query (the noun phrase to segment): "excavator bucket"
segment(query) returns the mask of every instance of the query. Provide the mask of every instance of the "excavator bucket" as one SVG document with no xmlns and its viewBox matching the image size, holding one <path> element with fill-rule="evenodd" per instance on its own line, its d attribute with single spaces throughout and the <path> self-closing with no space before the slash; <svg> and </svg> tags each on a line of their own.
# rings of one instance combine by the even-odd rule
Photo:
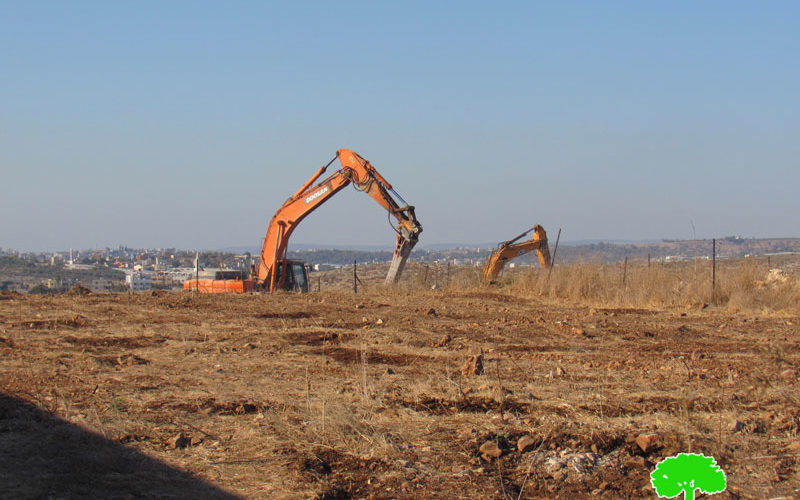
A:
<svg viewBox="0 0 800 500">
<path fill-rule="evenodd" d="M 398 234 L 398 241 L 384 284 L 387 285 L 395 284 L 399 279 L 409 256 L 416 243 L 416 240 L 411 241 Z"/>
<path fill-rule="evenodd" d="M 550 254 L 549 247 L 546 236 L 540 240 L 540 245 L 538 249 L 538 256 L 540 264 L 542 268 L 547 269 L 552 266 L 552 259 Z"/>
</svg>

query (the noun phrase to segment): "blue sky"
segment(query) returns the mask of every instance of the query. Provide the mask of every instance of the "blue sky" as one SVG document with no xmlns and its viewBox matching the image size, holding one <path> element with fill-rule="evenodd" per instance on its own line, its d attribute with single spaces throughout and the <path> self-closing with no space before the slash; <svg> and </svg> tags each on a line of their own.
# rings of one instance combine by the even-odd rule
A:
<svg viewBox="0 0 800 500">
<path fill-rule="evenodd" d="M 711 237 L 738 234 L 748 237 L 799 236 L 800 136 L 800 5 L 795 2 L 244 2 L 0 2 L 0 247 L 37 250 L 123 245 L 198 248 L 259 245 L 274 210 L 342 146 L 359 151 L 413 204 L 424 227 L 421 243 L 502 241 L 539 222 L 552 234 L 561 226 L 565 240 L 686 238 Z M 393 235 L 382 209 L 367 197 L 348 188 L 304 221 L 292 239 L 298 243 L 393 246 Z"/>
</svg>

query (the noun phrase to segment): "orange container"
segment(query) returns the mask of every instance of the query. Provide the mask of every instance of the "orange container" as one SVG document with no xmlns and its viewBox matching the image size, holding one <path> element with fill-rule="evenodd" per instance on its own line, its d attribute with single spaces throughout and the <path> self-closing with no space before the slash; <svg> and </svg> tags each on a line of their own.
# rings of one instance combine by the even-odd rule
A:
<svg viewBox="0 0 800 500">
<path fill-rule="evenodd" d="M 201 293 L 244 293 L 254 291 L 254 284 L 253 280 L 230 280 L 192 279 L 184 282 L 184 290 L 197 290 Z"/>
</svg>

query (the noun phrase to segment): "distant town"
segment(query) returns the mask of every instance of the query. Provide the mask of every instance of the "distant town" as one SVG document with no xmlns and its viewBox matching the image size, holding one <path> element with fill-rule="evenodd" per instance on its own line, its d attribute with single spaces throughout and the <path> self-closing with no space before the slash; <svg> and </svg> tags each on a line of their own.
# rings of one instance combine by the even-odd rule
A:
<svg viewBox="0 0 800 500">
<path fill-rule="evenodd" d="M 62 293 L 78 285 L 94 292 L 139 292 L 143 291 L 181 289 L 184 281 L 196 276 L 208 277 L 221 268 L 248 272 L 257 260 L 257 249 L 240 253 L 220 251 L 194 251 L 171 248 L 140 249 L 120 246 L 116 248 L 76 249 L 53 252 L 23 252 L 0 247 L 0 290 L 31 294 Z M 599 242 L 562 244 L 558 248 L 551 233 L 549 245 L 557 266 L 581 261 L 612 263 L 625 259 L 664 262 L 711 258 L 713 243 L 712 239 L 694 240 L 667 240 L 639 243 Z M 311 272 L 328 270 L 355 263 L 364 264 L 388 262 L 392 256 L 391 250 L 304 249 L 290 251 L 288 257 L 305 261 Z M 728 236 L 716 240 L 716 255 L 718 259 L 777 255 L 800 253 L 800 238 L 757 239 Z M 463 265 L 482 266 L 494 246 L 493 245 L 457 246 L 451 248 L 415 248 L 410 261 L 437 263 L 443 265 Z M 533 255 L 525 255 L 517 259 L 511 266 L 536 266 Z"/>
</svg>

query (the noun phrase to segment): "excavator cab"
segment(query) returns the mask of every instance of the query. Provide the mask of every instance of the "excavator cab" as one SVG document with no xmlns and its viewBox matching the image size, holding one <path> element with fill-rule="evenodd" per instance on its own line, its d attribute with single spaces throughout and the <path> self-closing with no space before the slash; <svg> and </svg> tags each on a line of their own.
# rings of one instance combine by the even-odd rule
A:
<svg viewBox="0 0 800 500">
<path fill-rule="evenodd" d="M 278 262 L 278 289 L 286 291 L 306 293 L 309 292 L 309 284 L 307 268 L 303 261 L 295 260 L 284 260 Z"/>
</svg>

